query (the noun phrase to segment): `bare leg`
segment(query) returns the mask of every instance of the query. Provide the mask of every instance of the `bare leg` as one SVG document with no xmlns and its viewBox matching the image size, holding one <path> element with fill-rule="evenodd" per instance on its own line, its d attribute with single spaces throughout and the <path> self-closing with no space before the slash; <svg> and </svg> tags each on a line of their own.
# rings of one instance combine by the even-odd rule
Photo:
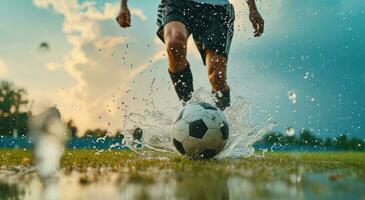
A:
<svg viewBox="0 0 365 200">
<path fill-rule="evenodd" d="M 185 69 L 188 64 L 188 62 L 186 58 L 187 50 L 187 40 L 189 36 L 189 35 L 188 31 L 183 23 L 179 22 L 170 22 L 164 26 L 164 38 L 167 50 L 169 61 L 169 71 L 175 73 L 173 72 L 178 72 L 183 70 L 184 69 Z"/>
<path fill-rule="evenodd" d="M 187 40 L 189 36 L 189 33 L 184 24 L 180 22 L 170 22 L 164 26 L 164 38 L 166 46 L 169 61 L 169 65 L 168 70 L 176 92 L 178 96 L 181 101 L 185 102 L 189 101 L 192 95 L 193 89 L 193 80 L 192 75 L 189 64 L 186 58 L 187 50 Z"/>
<path fill-rule="evenodd" d="M 212 93 L 216 95 L 217 99 L 216 103 L 218 107 L 222 110 L 226 109 L 225 108 L 230 106 L 230 96 L 229 92 L 230 90 L 226 80 L 227 59 L 223 56 L 215 53 L 207 49 L 206 54 L 206 64 L 208 73 L 208 77 L 212 87 Z"/>
</svg>

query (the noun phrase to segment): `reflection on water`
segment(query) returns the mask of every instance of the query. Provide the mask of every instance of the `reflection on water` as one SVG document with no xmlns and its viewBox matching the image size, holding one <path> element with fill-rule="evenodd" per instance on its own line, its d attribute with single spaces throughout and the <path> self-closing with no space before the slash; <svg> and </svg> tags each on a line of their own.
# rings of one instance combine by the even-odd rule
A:
<svg viewBox="0 0 365 200">
<path fill-rule="evenodd" d="M 310 187 L 303 188 L 305 199 L 312 199 L 316 196 L 320 196 L 324 199 L 365 199 L 365 181 L 364 177 L 360 178 L 354 178 L 350 176 L 352 175 L 347 176 L 343 176 L 339 175 L 335 176 L 329 173 L 322 174 L 311 174 L 307 176 L 304 180 Z"/>
<path fill-rule="evenodd" d="M 0 198 L 3 199 L 15 200 L 22 199 L 24 196 L 24 192 L 19 190 L 18 186 L 14 184 L 9 184 L 0 182 Z"/>
<path fill-rule="evenodd" d="M 262 181 L 243 178 L 237 176 L 223 177 L 215 176 L 214 174 L 196 175 L 188 174 L 184 173 L 178 174 L 168 170 L 162 171 L 154 169 L 142 176 L 129 175 L 125 173 L 108 172 L 108 169 L 88 169 L 85 173 L 73 172 L 68 173 L 62 172 L 58 178 L 51 179 L 43 185 L 35 172 L 31 171 L 20 176 L 11 175 L 10 171 L 1 171 L 0 176 L 0 196 L 2 200 L 25 199 L 29 200 L 48 199 L 86 199 L 90 200 L 107 199 L 223 199 L 335 199 L 361 199 L 365 198 L 365 185 L 364 180 L 350 176 L 332 181 L 328 173 L 314 174 L 308 174 L 294 180 L 283 178 L 270 181 Z M 153 177 L 148 175 L 153 173 Z"/>
</svg>

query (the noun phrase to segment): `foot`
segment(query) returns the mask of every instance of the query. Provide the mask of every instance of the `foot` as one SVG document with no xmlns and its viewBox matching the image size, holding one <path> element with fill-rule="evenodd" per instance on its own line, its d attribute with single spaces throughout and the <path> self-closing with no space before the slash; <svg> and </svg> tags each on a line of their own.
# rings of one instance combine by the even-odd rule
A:
<svg viewBox="0 0 365 200">
<path fill-rule="evenodd" d="M 223 111 L 228 107 L 230 106 L 230 89 L 227 90 L 222 92 L 219 92 L 215 93 L 216 100 L 215 101 L 216 105 L 219 109 Z"/>
</svg>

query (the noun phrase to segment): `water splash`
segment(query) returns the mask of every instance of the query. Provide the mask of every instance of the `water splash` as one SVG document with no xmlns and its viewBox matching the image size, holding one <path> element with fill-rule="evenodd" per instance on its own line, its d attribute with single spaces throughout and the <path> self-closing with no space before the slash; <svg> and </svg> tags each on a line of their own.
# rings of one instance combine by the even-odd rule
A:
<svg viewBox="0 0 365 200">
<path fill-rule="evenodd" d="M 297 100 L 297 93 L 294 91 L 289 91 L 288 94 L 288 99 L 293 103 L 291 104 L 296 104 Z"/>
<path fill-rule="evenodd" d="M 232 106 L 226 109 L 224 112 L 230 125 L 230 136 L 225 149 L 215 157 L 219 159 L 228 158 L 237 158 L 250 155 L 254 152 L 253 144 L 262 138 L 264 134 L 272 129 L 276 124 L 271 122 L 271 116 L 264 117 L 266 119 L 261 123 L 253 121 L 251 110 L 252 110 L 252 105 L 241 97 L 232 98 Z M 148 148 L 156 151 L 165 152 L 176 152 L 176 151 L 172 143 L 172 137 L 170 133 L 171 125 L 176 116 L 175 115 L 181 107 L 181 105 L 171 106 L 163 110 L 157 110 L 154 105 L 152 109 L 147 109 L 142 113 L 132 113 L 125 115 L 123 121 L 124 127 L 122 132 L 125 136 L 125 145 L 133 149 L 133 140 L 128 139 L 128 135 L 131 135 L 136 126 L 142 128 L 144 134 L 142 140 L 143 145 Z M 204 101 L 214 105 L 214 96 L 209 91 L 199 88 L 194 93 L 190 102 Z"/>
<path fill-rule="evenodd" d="M 293 127 L 289 127 L 285 129 L 285 132 L 287 136 L 291 137 L 295 135 L 295 129 Z"/>
</svg>

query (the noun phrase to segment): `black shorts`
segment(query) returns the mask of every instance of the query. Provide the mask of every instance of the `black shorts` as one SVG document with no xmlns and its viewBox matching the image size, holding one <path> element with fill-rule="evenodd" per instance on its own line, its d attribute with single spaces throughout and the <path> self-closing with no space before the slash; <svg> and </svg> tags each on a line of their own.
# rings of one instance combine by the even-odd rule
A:
<svg viewBox="0 0 365 200">
<path fill-rule="evenodd" d="M 184 24 L 188 30 L 193 36 L 193 38 L 205 65 L 205 60 L 206 50 L 208 49 L 227 58 L 228 56 L 234 32 L 234 25 L 235 13 L 232 4 L 222 5 L 203 4 L 187 0 L 162 0 L 159 6 L 157 24 L 159 27 L 157 34 L 164 43 L 163 26 L 172 21 L 178 21 Z"/>
</svg>

